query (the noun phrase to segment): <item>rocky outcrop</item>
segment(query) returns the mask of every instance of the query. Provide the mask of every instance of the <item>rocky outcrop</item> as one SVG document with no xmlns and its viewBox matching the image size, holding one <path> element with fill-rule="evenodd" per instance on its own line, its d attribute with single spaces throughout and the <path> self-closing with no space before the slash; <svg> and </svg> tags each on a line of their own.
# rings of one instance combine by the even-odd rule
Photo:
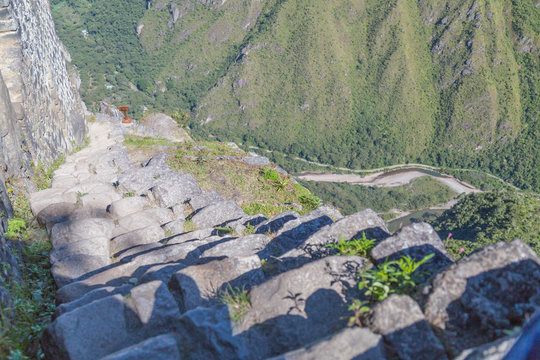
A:
<svg viewBox="0 0 540 360">
<path fill-rule="evenodd" d="M 218 193 L 204 193 L 193 179 L 168 168 L 166 155 L 159 154 L 139 165 L 125 164 L 126 150 L 121 146 L 122 130 L 115 124 L 98 120 L 90 125 L 90 146 L 71 156 L 54 174 L 52 188 L 32 194 L 31 207 L 41 223 L 46 224 L 54 247 L 51 253 L 52 271 L 58 287 L 55 320 L 44 332 L 42 343 L 46 357 L 53 359 L 138 359 L 146 357 L 160 359 L 306 359 L 319 358 L 342 359 L 443 359 L 458 356 L 474 359 L 479 354 L 509 354 L 516 338 L 492 342 L 505 335 L 504 331 L 523 324 L 537 306 L 540 298 L 540 262 L 531 249 L 519 241 L 492 245 L 455 263 L 447 253 L 438 236 L 428 224 L 414 224 L 391 236 L 384 222 L 370 209 L 345 217 L 330 206 L 322 206 L 304 215 L 289 211 L 267 219 L 261 215 L 247 216 L 234 201 L 225 201 Z M 365 328 L 346 328 L 354 314 L 350 307 L 357 299 L 369 301 L 358 285 L 358 274 L 378 264 L 407 255 L 418 260 L 429 253 L 437 254 L 423 270 L 432 277 L 422 277 L 423 286 L 417 294 L 392 294 L 356 320 Z M 378 240 L 368 257 L 338 256 L 325 245 L 338 241 L 361 237 L 363 233 Z M 199 230 L 184 232 L 186 217 Z M 86 196 L 100 201 L 82 201 Z M 253 226 L 246 234 L 246 223 Z"/>
<path fill-rule="evenodd" d="M 84 141 L 86 131 L 82 105 L 78 92 L 78 79 L 74 73 L 69 73 L 65 63 L 71 59 L 57 37 L 47 0 L 32 1 L 28 0 L 15 1 L 5 0 L 0 3 L 0 51 L 3 55 L 0 59 L 0 114 L 2 163 L 9 176 L 20 175 L 25 172 L 23 162 L 27 167 L 29 158 L 34 163 L 49 163 L 56 159 L 63 153 L 68 153 L 76 146 L 81 145 Z"/>
</svg>

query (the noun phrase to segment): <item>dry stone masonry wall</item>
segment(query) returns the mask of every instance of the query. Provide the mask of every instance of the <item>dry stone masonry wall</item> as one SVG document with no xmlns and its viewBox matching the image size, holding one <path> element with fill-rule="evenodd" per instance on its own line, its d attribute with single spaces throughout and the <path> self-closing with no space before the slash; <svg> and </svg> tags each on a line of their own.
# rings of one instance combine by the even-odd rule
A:
<svg viewBox="0 0 540 360">
<path fill-rule="evenodd" d="M 90 125 L 90 146 L 72 156 L 54 173 L 52 188 L 31 194 L 32 211 L 49 232 L 54 249 L 51 253 L 52 272 L 58 286 L 56 314 L 41 338 L 44 351 L 49 359 L 334 359 L 470 359 L 499 359 L 521 343 L 529 353 L 531 348 L 515 334 L 506 338 L 503 330 L 522 325 L 540 304 L 540 261 L 533 251 L 520 241 L 492 245 L 457 262 L 448 254 L 436 232 L 428 224 L 413 224 L 391 236 L 385 224 L 371 209 L 344 217 L 331 206 L 322 206 L 305 215 L 290 211 L 267 218 L 261 215 L 247 216 L 234 201 L 226 201 L 216 192 L 204 193 L 191 175 L 174 172 L 168 167 L 166 154 L 159 154 L 141 164 L 132 164 L 121 142 L 123 138 L 120 120 L 109 121 L 105 115 Z M 373 307 L 362 323 L 364 327 L 348 328 L 349 304 L 361 296 L 357 285 L 359 272 L 402 255 L 408 255 L 418 260 L 428 253 L 435 253 L 434 261 L 421 268 L 434 274 L 415 297 L 395 294 Z M 364 232 L 378 241 L 368 256 L 336 256 L 325 244 L 360 236 Z M 248 290 L 249 305 L 224 300 L 232 288 Z M 184 231 L 188 220 L 197 230 Z M 225 226 L 235 231 L 225 233 L 220 229 Z"/>
<path fill-rule="evenodd" d="M 30 159 L 35 163 L 41 162 L 46 164 L 58 158 L 61 154 L 70 152 L 74 147 L 83 143 L 85 135 L 85 123 L 83 113 L 83 106 L 77 90 L 78 80 L 74 74 L 69 74 L 66 63 L 70 58 L 57 36 L 47 0 L 0 0 L 0 68 L 0 112 L 2 163 L 4 170 L 10 176 L 24 173 L 24 164 Z"/>
</svg>

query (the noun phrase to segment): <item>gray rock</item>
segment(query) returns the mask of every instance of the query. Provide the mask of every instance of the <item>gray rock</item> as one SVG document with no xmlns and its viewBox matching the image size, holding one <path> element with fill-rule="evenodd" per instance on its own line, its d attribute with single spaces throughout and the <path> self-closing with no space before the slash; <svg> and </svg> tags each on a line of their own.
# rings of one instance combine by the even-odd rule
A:
<svg viewBox="0 0 540 360">
<path fill-rule="evenodd" d="M 145 126 L 156 136 L 175 142 L 183 142 L 191 139 L 184 129 L 180 127 L 176 121 L 169 116 L 161 113 L 157 113 L 145 118 L 140 122 Z"/>
<path fill-rule="evenodd" d="M 60 222 L 68 220 L 70 214 L 74 212 L 78 205 L 71 203 L 55 203 L 57 204 L 52 204 L 40 211 L 37 215 L 37 219 L 40 225 L 44 226 L 51 218 L 56 218 L 60 221 L 55 222 Z"/>
<path fill-rule="evenodd" d="M 249 216 L 244 216 L 241 218 L 227 223 L 227 227 L 231 228 L 234 231 L 239 234 L 244 234 L 248 226 L 253 226 L 253 231 L 257 225 L 267 220 L 265 216 L 261 214 L 257 214 Z"/>
<path fill-rule="evenodd" d="M 117 287 L 108 286 L 91 291 L 80 298 L 71 302 L 61 304 L 55 308 L 54 318 L 58 317 L 65 313 L 75 310 L 75 309 L 88 304 L 94 301 L 118 294 L 124 296 L 130 293 L 130 291 L 133 286 L 128 284 Z"/>
<path fill-rule="evenodd" d="M 381 335 L 375 334 L 368 329 L 355 327 L 342 330 L 335 334 L 318 341 L 300 349 L 275 357 L 268 360 L 308 360 L 317 359 L 340 360 L 347 360 L 351 359 L 360 360 L 382 360 L 386 359 Z"/>
<path fill-rule="evenodd" d="M 233 334 L 233 330 L 228 310 L 225 305 L 221 304 L 211 308 L 199 307 L 187 312 L 182 317 L 180 321 L 176 332 L 182 347 L 182 353 L 188 353 L 192 359 L 248 359 L 250 354 L 253 357 L 256 353 L 249 354 Z"/>
<path fill-rule="evenodd" d="M 212 191 L 210 192 L 194 196 L 189 200 L 189 203 L 192 207 L 194 211 L 196 211 L 205 207 L 213 203 L 215 203 L 226 200 L 216 191 Z"/>
<path fill-rule="evenodd" d="M 122 198 L 121 195 L 115 192 L 110 192 L 106 193 L 93 193 L 82 196 L 79 200 L 82 205 L 87 208 L 105 209 L 113 202 L 118 200 Z"/>
<path fill-rule="evenodd" d="M 345 217 L 341 214 L 339 210 L 332 206 L 327 204 L 326 204 L 318 206 L 314 211 L 313 209 L 313 213 L 318 213 L 322 215 L 326 215 L 331 218 L 334 222 L 339 220 Z"/>
<path fill-rule="evenodd" d="M 143 359 L 160 360 L 180 360 L 181 358 L 174 335 L 166 334 L 148 339 L 142 342 L 109 355 L 100 360 L 139 360 Z"/>
<path fill-rule="evenodd" d="M 396 260 L 406 255 L 411 257 L 418 261 L 430 254 L 435 254 L 434 258 L 428 263 L 421 266 L 418 271 L 422 272 L 426 271 L 432 274 L 452 264 L 453 262 L 452 256 L 448 254 L 440 238 L 431 225 L 424 223 L 413 223 L 401 229 L 397 234 L 382 241 L 371 250 L 370 255 L 377 263 L 381 263 L 387 260 Z"/>
<path fill-rule="evenodd" d="M 87 218 L 71 221 L 67 221 L 54 225 L 51 231 L 51 242 L 54 247 L 77 241 L 95 238 L 99 238 L 104 237 L 110 239 L 112 236 L 112 232 L 114 227 L 114 223 L 111 219 L 97 218 Z"/>
<path fill-rule="evenodd" d="M 266 236 L 258 234 L 249 235 L 238 238 L 232 239 L 228 241 L 219 243 L 202 253 L 201 257 L 217 257 L 224 256 L 228 257 L 243 256 L 248 256 L 256 254 L 264 249 L 271 239 Z"/>
<path fill-rule="evenodd" d="M 521 330 L 521 333 L 517 339 L 515 345 L 510 350 L 504 360 L 508 360 L 522 358 L 537 358 L 540 353 L 540 309 L 537 309 L 533 316 L 526 323 Z"/>
<path fill-rule="evenodd" d="M 183 233 L 183 228 L 185 221 L 184 219 L 179 219 L 172 221 L 162 225 L 162 227 L 165 231 L 167 233 L 165 234 L 170 236 L 179 234 Z"/>
<path fill-rule="evenodd" d="M 178 244 L 190 241 L 201 240 L 206 239 L 216 234 L 216 230 L 212 228 L 206 228 L 204 229 L 191 231 L 191 232 L 180 234 L 172 237 L 168 239 L 166 243 L 169 245 L 172 244 Z"/>
<path fill-rule="evenodd" d="M 174 330 L 175 324 L 180 319 L 180 313 L 176 302 L 164 283 L 160 281 L 153 281 L 134 287 L 131 291 L 131 296 L 129 300 L 130 307 L 134 310 L 143 327 L 137 331 L 144 337 L 149 337 L 169 332 Z"/>
<path fill-rule="evenodd" d="M 300 217 L 299 213 L 292 211 L 288 211 L 273 216 L 269 219 L 256 226 L 255 230 L 257 234 L 276 233 L 282 229 L 284 225 L 288 222 L 296 219 Z"/>
<path fill-rule="evenodd" d="M 133 213 L 117 220 L 119 228 L 125 230 L 125 232 L 132 231 L 152 226 L 161 225 L 174 220 L 174 216 L 172 212 L 168 209 L 158 208 L 152 208 Z"/>
<path fill-rule="evenodd" d="M 207 306 L 218 300 L 218 296 L 230 287 L 233 289 L 248 289 L 252 286 L 264 282 L 264 275 L 261 269 L 260 259 L 256 256 L 249 257 L 237 257 L 212 261 L 205 264 L 190 266 L 177 272 L 172 276 L 168 286 L 177 301 L 182 312 L 188 311 L 200 306 Z"/>
<path fill-rule="evenodd" d="M 42 338 L 42 347 L 47 358 L 62 360 L 72 359 L 91 360 L 98 359 L 132 344 L 128 331 L 128 322 L 125 316 L 125 307 L 124 298 L 120 295 L 114 295 L 91 303 L 64 314 L 59 317 L 45 329 Z"/>
<path fill-rule="evenodd" d="M 166 208 L 171 207 L 177 204 L 181 204 L 189 200 L 194 196 L 202 194 L 202 191 L 194 178 L 190 175 L 184 175 L 176 173 L 168 173 L 168 174 L 160 177 L 152 188 L 152 194 L 158 202 L 160 206 Z"/>
<path fill-rule="evenodd" d="M 307 222 L 311 226 L 307 227 L 308 231 L 303 234 L 299 235 L 297 230 L 302 230 L 306 225 L 283 234 L 276 237 L 275 242 L 286 236 L 292 239 L 287 242 L 295 246 L 284 247 L 284 252 L 280 257 L 281 260 L 280 265 L 285 270 L 290 268 L 299 266 L 309 261 L 330 255 L 332 251 L 324 246 L 330 243 L 361 237 L 364 231 L 369 238 L 381 239 L 387 237 L 389 233 L 383 220 L 375 213 L 370 208 L 342 218 L 334 223 L 326 214 Z M 318 215 L 320 212 L 314 211 L 313 217 Z"/>
<path fill-rule="evenodd" d="M 238 219 L 246 215 L 240 207 L 233 201 L 222 201 L 217 203 L 214 203 L 198 211 L 191 219 L 191 220 L 199 229 L 212 227 L 220 225 L 230 221 Z"/>
<path fill-rule="evenodd" d="M 70 255 L 63 258 L 52 265 L 51 272 L 58 287 L 60 288 L 68 284 L 74 280 L 86 274 L 104 267 L 110 264 L 110 260 L 108 257 L 88 255 L 86 254 L 77 254 L 73 255 Z"/>
<path fill-rule="evenodd" d="M 323 259 L 310 263 L 301 267 L 276 276 L 266 282 L 251 289 L 250 293 L 251 309 L 248 314 L 239 326 L 238 331 L 244 330 L 243 337 L 254 353 L 261 358 L 278 355 L 298 348 L 329 335 L 337 330 L 345 327 L 350 313 L 346 304 L 350 302 L 359 295 L 356 286 L 358 272 L 369 264 L 368 260 L 359 257 L 337 256 Z"/>
<path fill-rule="evenodd" d="M 136 168 L 126 171 L 118 177 L 118 189 L 123 193 L 129 193 L 133 192 L 136 194 L 143 194 L 153 187 L 158 178 L 165 177 L 170 174 L 174 174 L 174 172 L 167 167 L 149 166 L 148 167 Z"/>
<path fill-rule="evenodd" d="M 150 205 L 146 197 L 135 196 L 133 197 L 128 197 L 112 202 L 108 210 L 113 217 L 117 219 L 121 218 L 134 213 L 139 212 L 151 206 Z"/>
<path fill-rule="evenodd" d="M 404 360 L 439 359 L 447 359 L 444 348 L 432 331 L 429 325 L 425 320 L 424 316 L 418 304 L 408 296 L 394 294 L 378 304 L 371 310 L 367 320 L 368 325 L 372 331 L 383 335 L 385 340 L 398 355 L 399 358 Z"/>
<path fill-rule="evenodd" d="M 243 162 L 251 166 L 258 166 L 263 167 L 270 164 L 270 160 L 266 157 L 260 156 L 246 156 L 242 158 Z"/>
<path fill-rule="evenodd" d="M 540 305 L 540 261 L 534 252 L 519 239 L 509 243 L 502 242 L 488 246 L 450 266 L 435 277 L 429 286 L 424 287 L 424 313 L 427 319 L 434 327 L 450 355 L 457 356 L 461 351 L 481 345 L 504 335 L 502 331 L 521 324 L 528 315 L 534 311 L 535 307 Z"/>
<path fill-rule="evenodd" d="M 129 249 L 136 246 L 146 244 L 156 243 L 165 237 L 165 233 L 163 229 L 158 225 L 152 225 L 146 227 L 122 234 L 112 239 L 110 243 L 111 253 L 116 255 L 124 250 Z"/>
<path fill-rule="evenodd" d="M 509 355 L 509 352 L 516 342 L 518 335 L 516 335 L 503 338 L 487 344 L 472 349 L 468 349 L 462 352 L 458 357 L 454 358 L 454 360 L 501 360 L 505 358 L 505 356 Z M 514 357 L 510 356 L 506 359 L 510 360 L 513 359 L 526 359 L 526 357 L 520 357 L 516 356 Z"/>
<path fill-rule="evenodd" d="M 275 236 L 265 250 L 258 254 L 263 258 L 276 257 L 288 252 L 295 248 L 303 246 L 303 243 L 311 236 L 316 233 L 322 228 L 327 225 L 333 224 L 333 220 L 323 212 L 317 211 L 313 211 L 309 213 L 287 222 L 275 233 Z M 296 263 L 296 257 L 292 257 L 293 261 L 289 261 L 289 255 L 284 259 L 280 259 L 279 264 L 283 271 L 287 270 L 293 267 L 297 267 L 306 262 L 300 262 Z"/>
<path fill-rule="evenodd" d="M 71 255 L 91 255 L 106 258 L 110 257 L 109 248 L 109 239 L 104 237 L 97 237 L 95 238 L 77 241 L 58 246 L 53 249 L 50 254 L 50 258 L 51 264 L 55 264 L 56 262 L 61 261 L 65 258 Z"/>
</svg>

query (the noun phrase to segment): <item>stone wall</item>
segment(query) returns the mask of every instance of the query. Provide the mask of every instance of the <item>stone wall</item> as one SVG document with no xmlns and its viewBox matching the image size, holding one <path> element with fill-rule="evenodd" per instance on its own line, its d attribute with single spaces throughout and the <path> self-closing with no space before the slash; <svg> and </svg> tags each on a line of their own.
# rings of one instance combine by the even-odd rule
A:
<svg viewBox="0 0 540 360">
<path fill-rule="evenodd" d="M 69 55 L 61 43 L 56 34 L 48 0 L 0 0 L 0 52 L 4 55 L 0 61 L 0 91 L 0 122 L 2 126 L 2 161 L 4 169 L 8 176 L 22 175 L 25 171 L 25 157 L 34 164 L 41 163 L 48 164 L 64 153 L 70 152 L 74 147 L 83 143 L 86 131 L 83 113 L 83 106 L 78 93 L 76 75 L 69 72 L 66 63 L 70 60 Z"/>
</svg>

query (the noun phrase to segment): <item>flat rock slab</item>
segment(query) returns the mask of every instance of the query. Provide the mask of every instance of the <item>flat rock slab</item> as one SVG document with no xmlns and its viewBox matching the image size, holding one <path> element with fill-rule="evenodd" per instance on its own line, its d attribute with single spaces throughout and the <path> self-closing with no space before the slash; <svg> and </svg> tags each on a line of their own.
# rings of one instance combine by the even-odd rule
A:
<svg viewBox="0 0 540 360">
<path fill-rule="evenodd" d="M 56 262 L 52 265 L 51 272 L 58 287 L 60 288 L 72 282 L 82 276 L 102 268 L 110 264 L 110 260 L 109 257 L 89 255 L 85 254 L 76 254 L 67 256 Z"/>
<path fill-rule="evenodd" d="M 305 265 L 300 268 L 278 275 L 264 283 L 255 287 L 250 291 L 251 309 L 245 318 L 238 326 L 238 331 L 246 330 L 242 334 L 253 353 L 262 358 L 278 355 L 298 348 L 327 336 L 339 329 L 346 327 L 348 319 L 351 315 L 346 304 L 350 302 L 359 295 L 356 286 L 358 272 L 369 265 L 369 261 L 361 257 L 349 256 L 332 256 Z"/>
<path fill-rule="evenodd" d="M 110 239 L 112 236 L 112 232 L 115 226 L 113 220 L 102 218 L 84 218 L 71 221 L 70 220 L 54 225 L 51 231 L 51 242 L 54 247 L 73 242 L 94 238 L 99 238 L 104 237 Z"/>
<path fill-rule="evenodd" d="M 174 335 L 165 334 L 148 339 L 142 342 L 109 355 L 100 360 L 139 360 L 143 359 L 154 360 L 180 360 L 181 358 Z"/>
<path fill-rule="evenodd" d="M 275 357 L 268 360 L 312 360 L 317 359 L 340 360 L 348 360 L 352 359 L 359 360 L 382 360 L 386 359 L 382 337 L 372 332 L 368 329 L 355 327 L 342 330 L 335 334 L 318 341 L 300 349 Z"/>
<path fill-rule="evenodd" d="M 110 257 L 109 246 L 109 239 L 104 237 L 98 237 L 94 238 L 72 242 L 55 247 L 50 254 L 50 259 L 52 265 L 71 255 L 91 255 L 106 258 Z"/>
<path fill-rule="evenodd" d="M 254 234 L 252 235 L 248 235 L 238 238 L 232 239 L 228 241 L 219 243 L 202 253 L 201 257 L 235 257 L 248 256 L 256 254 L 264 249 L 270 241 L 270 238 L 265 235 Z"/>
<path fill-rule="evenodd" d="M 518 239 L 510 243 L 502 242 L 487 246 L 452 265 L 437 275 L 424 291 L 424 312 L 427 320 L 433 325 L 450 355 L 457 356 L 462 351 L 491 341 L 504 335 L 503 330 L 520 326 L 529 314 L 537 307 L 540 294 L 540 262 L 534 251 Z"/>
<path fill-rule="evenodd" d="M 121 195 L 115 192 L 110 192 L 106 193 L 93 193 L 85 195 L 79 198 L 80 203 L 85 207 L 88 208 L 106 209 L 111 203 L 122 198 Z"/>
<path fill-rule="evenodd" d="M 409 256 L 419 261 L 429 254 L 435 254 L 434 258 L 428 263 L 421 266 L 418 271 L 432 274 L 452 264 L 453 260 L 452 256 L 447 252 L 442 241 L 431 225 L 424 223 L 413 223 L 401 229 L 397 234 L 382 241 L 373 248 L 370 252 L 371 257 L 378 263 L 399 259 L 403 256 Z"/>
<path fill-rule="evenodd" d="M 269 219 L 261 223 L 255 227 L 255 233 L 261 234 L 276 233 L 282 229 L 284 225 L 288 222 L 299 218 L 301 216 L 297 212 L 293 211 L 287 211 L 282 213 L 274 215 Z"/>
<path fill-rule="evenodd" d="M 62 360 L 74 359 L 89 360 L 97 359 L 133 344 L 128 333 L 128 322 L 125 316 L 125 305 L 123 295 L 116 295 L 98 300 L 62 315 L 46 328 L 42 336 L 43 349 L 47 358 Z"/>
<path fill-rule="evenodd" d="M 190 266 L 175 273 L 169 282 L 169 288 L 175 297 L 182 312 L 188 311 L 200 306 L 207 306 L 218 301 L 218 297 L 225 292 L 231 289 L 247 289 L 264 281 L 264 276 L 261 267 L 260 259 L 256 256 L 238 257 L 212 261 L 205 264 Z"/>
<path fill-rule="evenodd" d="M 189 203 L 193 209 L 195 211 L 196 211 L 205 207 L 213 203 L 214 203 L 226 200 L 216 191 L 212 191 L 206 193 L 197 195 L 192 197 L 189 201 Z"/>
<path fill-rule="evenodd" d="M 407 360 L 416 360 L 447 359 L 444 348 L 432 331 L 423 314 L 418 304 L 408 296 L 394 294 L 381 302 L 374 306 L 369 315 L 367 323 L 371 330 L 384 336 L 385 340 L 400 359 Z"/>
<path fill-rule="evenodd" d="M 32 213 L 36 216 L 40 213 L 40 211 L 52 204 L 63 203 L 70 203 L 75 204 L 77 201 L 77 193 L 72 192 L 64 193 L 65 189 L 50 188 L 30 195 L 30 205 Z"/>
<path fill-rule="evenodd" d="M 112 202 L 108 210 L 113 217 L 117 219 L 124 217 L 131 214 L 139 212 L 149 207 L 151 207 L 147 197 L 135 196 L 130 197 L 126 197 Z"/>
<path fill-rule="evenodd" d="M 166 208 L 189 201 L 193 197 L 202 194 L 202 191 L 194 178 L 191 175 L 172 172 L 158 178 L 152 188 L 152 194 L 160 206 Z"/>
<path fill-rule="evenodd" d="M 163 230 L 164 230 L 167 237 L 173 236 L 175 235 L 182 234 L 183 232 L 183 228 L 185 223 L 185 219 L 181 218 L 180 219 L 174 220 L 163 225 L 162 226 Z"/>
<path fill-rule="evenodd" d="M 107 286 L 91 291 L 82 297 L 76 300 L 66 303 L 61 304 L 55 308 L 55 312 L 53 318 L 55 319 L 65 313 L 75 310 L 75 309 L 88 304 L 94 301 L 118 294 L 124 296 L 130 293 L 133 286 L 128 284 L 116 287 Z"/>
<path fill-rule="evenodd" d="M 156 243 L 165 237 L 165 233 L 161 226 L 156 224 L 139 229 L 129 232 L 123 234 L 113 238 L 110 242 L 111 253 L 117 256 L 122 252 L 126 250 L 140 245 L 147 244 Z"/>
<path fill-rule="evenodd" d="M 198 211 L 191 219 L 191 220 L 199 229 L 213 227 L 224 224 L 226 222 L 238 219 L 246 215 L 240 207 L 233 201 L 222 201 L 217 203 L 214 203 Z"/>
<path fill-rule="evenodd" d="M 56 222 L 61 222 L 69 219 L 70 214 L 74 212 L 78 207 L 75 203 L 67 203 L 63 202 L 61 203 L 52 204 L 41 210 L 37 215 L 37 219 L 40 225 L 45 226 L 48 221 L 53 218 L 57 218 L 59 220 Z"/>
<path fill-rule="evenodd" d="M 144 210 L 128 215 L 117 220 L 118 226 L 121 229 L 127 230 L 125 232 L 133 231 L 147 227 L 158 225 L 161 225 L 174 220 L 174 216 L 172 212 L 168 209 L 160 208 L 153 208 Z"/>
</svg>

